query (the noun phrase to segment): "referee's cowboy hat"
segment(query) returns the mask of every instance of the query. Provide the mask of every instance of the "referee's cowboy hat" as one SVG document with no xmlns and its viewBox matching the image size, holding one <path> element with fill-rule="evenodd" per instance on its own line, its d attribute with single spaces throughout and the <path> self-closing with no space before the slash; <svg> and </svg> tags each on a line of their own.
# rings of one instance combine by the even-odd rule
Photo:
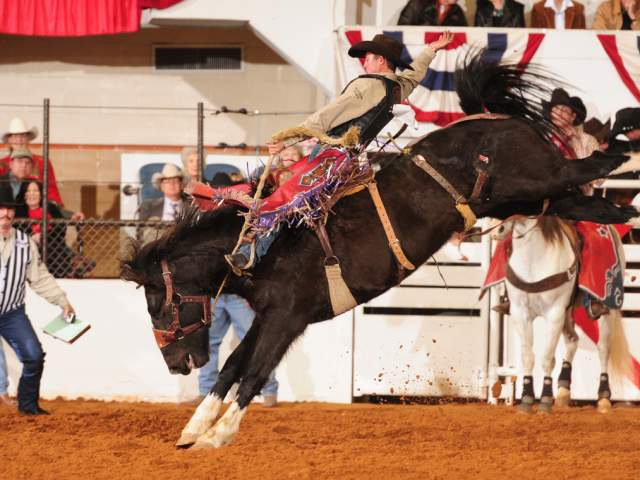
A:
<svg viewBox="0 0 640 480">
<path fill-rule="evenodd" d="M 409 64 L 401 58 L 404 46 L 403 43 L 392 37 L 382 34 L 376 34 L 371 41 L 362 41 L 353 45 L 348 52 L 349 57 L 362 58 L 369 52 L 382 56 L 391 62 L 396 66 L 401 68 L 414 70 Z"/>
</svg>

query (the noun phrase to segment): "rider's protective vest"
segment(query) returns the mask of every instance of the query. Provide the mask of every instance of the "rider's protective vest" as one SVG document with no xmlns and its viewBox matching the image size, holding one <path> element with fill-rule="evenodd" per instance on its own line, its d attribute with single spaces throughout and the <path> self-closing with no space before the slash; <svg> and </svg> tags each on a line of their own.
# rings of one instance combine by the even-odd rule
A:
<svg viewBox="0 0 640 480">
<path fill-rule="evenodd" d="M 372 78 L 383 82 L 386 90 L 386 94 L 380 102 L 362 115 L 353 119 L 347 121 L 333 128 L 327 132 L 329 136 L 336 137 L 342 136 L 350 127 L 355 126 L 360 127 L 360 143 L 364 145 L 368 144 L 382 129 L 387 123 L 393 119 L 392 106 L 401 102 L 401 92 L 400 85 L 396 82 L 381 75 L 367 74 L 358 77 L 347 84 L 341 93 L 344 93 L 353 81 L 364 78 Z"/>
</svg>

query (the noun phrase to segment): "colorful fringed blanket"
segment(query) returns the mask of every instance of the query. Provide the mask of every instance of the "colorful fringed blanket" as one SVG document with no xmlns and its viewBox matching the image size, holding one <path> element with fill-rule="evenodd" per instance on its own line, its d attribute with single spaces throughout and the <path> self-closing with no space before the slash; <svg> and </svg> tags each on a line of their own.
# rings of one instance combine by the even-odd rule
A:
<svg viewBox="0 0 640 480">
<path fill-rule="evenodd" d="M 307 156 L 288 168 L 287 180 L 279 186 L 275 192 L 266 198 L 255 201 L 250 197 L 250 186 L 246 184 L 216 189 L 200 184 L 193 186 L 190 192 L 196 204 L 203 210 L 212 210 L 224 204 L 234 204 L 243 206 L 249 209 L 251 231 L 260 236 L 265 235 L 277 228 L 283 223 L 294 227 L 305 225 L 311 227 L 314 223 L 323 218 L 336 201 L 353 189 L 370 181 L 373 175 L 372 169 L 366 160 L 362 161 L 343 147 L 326 147 L 315 154 Z"/>
</svg>

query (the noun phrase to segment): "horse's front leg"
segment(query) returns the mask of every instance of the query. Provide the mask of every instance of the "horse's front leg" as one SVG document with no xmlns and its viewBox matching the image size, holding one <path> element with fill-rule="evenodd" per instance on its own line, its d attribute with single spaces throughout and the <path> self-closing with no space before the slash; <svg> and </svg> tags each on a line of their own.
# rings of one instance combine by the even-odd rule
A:
<svg viewBox="0 0 640 480">
<path fill-rule="evenodd" d="M 544 374 L 543 387 L 540 402 L 539 413 L 549 413 L 552 411 L 553 399 L 553 386 L 551 374 L 555 364 L 555 355 L 560 336 L 562 332 L 565 322 L 566 310 L 563 306 L 558 307 L 553 307 L 547 310 L 547 340 L 543 354 L 542 365 Z"/>
<path fill-rule="evenodd" d="M 239 380 L 243 369 L 254 348 L 258 330 L 258 322 L 254 323 L 240 343 L 227 359 L 212 390 L 198 406 L 192 417 L 182 431 L 176 446 L 182 448 L 187 448 L 194 444 L 199 438 L 212 427 L 220 412 L 223 400 L 233 383 Z"/>
<path fill-rule="evenodd" d="M 534 316 L 530 313 L 528 308 L 525 303 L 526 294 L 523 292 L 512 291 L 510 288 L 508 294 L 511 301 L 511 312 L 512 318 L 515 323 L 520 340 L 523 375 L 523 391 L 520 405 L 518 407 L 518 411 L 524 413 L 531 413 L 535 398 L 533 383 L 533 371 L 535 359 L 533 348 L 533 322 Z"/>
<path fill-rule="evenodd" d="M 260 326 L 256 342 L 255 349 L 241 375 L 242 380 L 238 389 L 238 396 L 225 413 L 212 428 L 199 437 L 193 448 L 197 449 L 210 448 L 217 448 L 231 443 L 239 430 L 240 424 L 252 399 L 256 396 L 267 381 L 270 374 L 277 366 L 291 344 L 306 328 L 306 316 L 295 317 L 286 311 L 278 315 L 270 314 Z"/>
</svg>

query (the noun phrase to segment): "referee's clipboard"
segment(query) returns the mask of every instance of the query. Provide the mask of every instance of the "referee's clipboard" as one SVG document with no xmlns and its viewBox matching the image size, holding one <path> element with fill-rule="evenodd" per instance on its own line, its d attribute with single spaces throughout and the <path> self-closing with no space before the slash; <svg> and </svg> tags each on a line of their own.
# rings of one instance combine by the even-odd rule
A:
<svg viewBox="0 0 640 480">
<path fill-rule="evenodd" d="M 43 327 L 43 332 L 67 343 L 72 344 L 92 327 L 90 324 L 77 318 L 74 316 L 72 321 L 68 322 L 62 313 Z"/>
</svg>

